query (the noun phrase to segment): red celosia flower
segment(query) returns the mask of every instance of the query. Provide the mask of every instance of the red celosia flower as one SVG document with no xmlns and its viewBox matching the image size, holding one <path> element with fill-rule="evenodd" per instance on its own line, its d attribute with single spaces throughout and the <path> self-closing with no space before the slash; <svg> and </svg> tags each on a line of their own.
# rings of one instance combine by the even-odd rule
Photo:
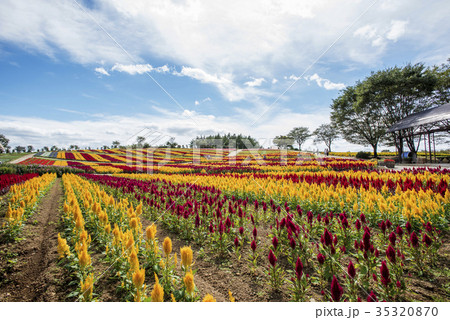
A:
<svg viewBox="0 0 450 320">
<path fill-rule="evenodd" d="M 253 236 L 256 240 L 257 234 L 257 230 L 255 227 L 253 230 Z"/>
<path fill-rule="evenodd" d="M 323 265 L 325 261 L 325 256 L 321 253 L 320 252 L 317 256 L 317 259 L 320 264 Z"/>
<path fill-rule="evenodd" d="M 392 224 L 388 218 L 386 221 L 386 225 L 387 229 L 390 229 L 392 225 Z"/>
<path fill-rule="evenodd" d="M 364 248 L 366 251 L 370 249 L 370 234 L 367 229 L 366 229 L 363 236 L 363 240 Z"/>
<path fill-rule="evenodd" d="M 299 280 L 301 279 L 303 272 L 303 265 L 300 259 L 300 257 L 299 256 L 296 262 L 295 269 L 295 270 L 298 281 Z"/>
<path fill-rule="evenodd" d="M 394 232 L 390 232 L 392 233 L 389 235 L 389 240 L 393 247 L 394 245 L 395 247 L 396 240 L 396 236 Z"/>
<path fill-rule="evenodd" d="M 395 251 L 391 245 L 389 245 L 386 251 L 386 255 L 389 260 L 390 261 L 395 264 L 396 260 L 396 255 Z"/>
<path fill-rule="evenodd" d="M 397 235 L 398 234 L 401 238 L 403 234 L 403 229 L 399 226 L 397 226 L 396 231 Z"/>
<path fill-rule="evenodd" d="M 272 250 L 270 248 L 270 251 L 268 257 L 270 264 L 274 267 L 275 267 L 277 260 L 277 259 Z"/>
<path fill-rule="evenodd" d="M 357 219 L 355 223 L 355 226 L 358 231 L 359 231 L 361 227 L 361 223 L 359 219 Z"/>
<path fill-rule="evenodd" d="M 402 286 L 400 281 L 398 280 L 397 279 L 396 286 L 399 288 L 403 287 Z"/>
<path fill-rule="evenodd" d="M 326 246 L 330 246 L 333 240 L 332 235 L 328 230 L 326 227 L 323 234 L 324 242 L 324 243 Z"/>
<path fill-rule="evenodd" d="M 290 238 L 290 243 L 289 241 L 290 246 L 292 249 L 293 250 L 295 249 L 296 245 L 296 241 L 292 238 Z"/>
<path fill-rule="evenodd" d="M 352 262 L 353 261 L 350 261 L 348 267 L 347 272 L 350 278 L 354 279 L 354 278 L 356 275 L 356 271 L 354 266 Z"/>
<path fill-rule="evenodd" d="M 391 281 L 390 278 L 389 270 L 387 266 L 386 261 L 382 261 L 381 268 L 380 266 L 380 271 L 381 281 L 384 286 L 387 286 L 390 282 Z"/>
<path fill-rule="evenodd" d="M 382 221 L 379 225 L 380 228 L 383 233 L 384 235 L 386 231 L 386 225 L 385 221 Z"/>
<path fill-rule="evenodd" d="M 426 246 L 429 247 L 432 243 L 432 239 L 427 235 L 429 234 L 424 233 L 423 236 L 423 240 L 422 238 L 423 244 L 424 242 Z"/>
<path fill-rule="evenodd" d="M 425 228 L 428 233 L 432 233 L 433 229 L 433 228 L 430 222 L 427 222 L 427 225 L 426 223 Z"/>
<path fill-rule="evenodd" d="M 373 274 L 372 277 L 373 275 L 373 279 L 376 283 L 378 281 L 377 276 L 374 272 Z"/>
<path fill-rule="evenodd" d="M 237 236 L 236 236 L 234 240 L 234 244 L 236 248 L 239 246 L 239 240 Z"/>
<path fill-rule="evenodd" d="M 410 239 L 411 245 L 415 248 L 417 248 L 419 245 L 419 241 L 417 236 L 415 232 L 413 231 L 411 234 Z"/>
<path fill-rule="evenodd" d="M 377 257 L 379 257 L 379 253 L 378 249 L 375 249 L 374 253 L 375 257 L 379 258 Z"/>
<path fill-rule="evenodd" d="M 278 240 L 276 236 L 274 236 L 272 240 L 272 244 L 275 250 L 277 250 L 278 242 Z"/>
<path fill-rule="evenodd" d="M 242 227 L 239 228 L 239 232 L 242 236 L 244 232 L 244 228 Z"/>
<path fill-rule="evenodd" d="M 372 290 L 368 296 L 367 301 L 368 302 L 378 302 L 378 300 L 374 292 Z"/>
<path fill-rule="evenodd" d="M 251 248 L 254 253 L 257 247 L 255 240 L 254 239 L 251 243 Z"/>
<path fill-rule="evenodd" d="M 366 218 L 363 212 L 362 214 L 361 212 L 360 219 L 362 223 L 366 223 Z"/>
<path fill-rule="evenodd" d="M 331 284 L 331 292 L 332 300 L 336 302 L 339 302 L 341 298 L 343 293 L 343 289 L 341 285 L 338 282 L 337 278 L 333 275 L 333 278 Z"/>
<path fill-rule="evenodd" d="M 411 233 L 412 227 L 409 221 L 408 221 L 405 226 L 405 228 L 406 228 L 408 233 Z"/>
</svg>

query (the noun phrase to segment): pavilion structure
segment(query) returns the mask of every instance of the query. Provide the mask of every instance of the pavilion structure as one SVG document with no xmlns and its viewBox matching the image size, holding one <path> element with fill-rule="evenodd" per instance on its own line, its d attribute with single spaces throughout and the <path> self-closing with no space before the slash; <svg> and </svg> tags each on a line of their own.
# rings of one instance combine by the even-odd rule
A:
<svg viewBox="0 0 450 320">
<path fill-rule="evenodd" d="M 401 157 L 403 153 L 403 140 L 405 137 L 414 136 L 424 137 L 424 145 L 427 156 L 426 157 L 427 161 L 433 162 L 437 162 L 435 146 L 435 133 L 442 132 L 450 133 L 450 103 L 442 105 L 412 114 L 404 118 L 389 128 L 388 132 L 397 132 L 398 145 L 400 146 L 399 153 L 399 159 L 401 162 Z"/>
</svg>

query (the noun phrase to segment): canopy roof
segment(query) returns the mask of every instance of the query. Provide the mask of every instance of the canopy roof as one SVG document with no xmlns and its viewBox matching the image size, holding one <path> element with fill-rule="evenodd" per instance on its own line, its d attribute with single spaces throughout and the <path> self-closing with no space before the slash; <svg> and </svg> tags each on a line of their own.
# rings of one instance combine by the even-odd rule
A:
<svg viewBox="0 0 450 320">
<path fill-rule="evenodd" d="M 410 128 L 414 128 L 425 125 L 429 124 L 433 124 L 442 121 L 450 120 L 450 103 L 448 103 L 443 105 L 425 110 L 417 113 L 412 114 L 406 117 L 398 122 L 390 128 L 389 127 L 389 132 L 392 132 Z"/>
</svg>

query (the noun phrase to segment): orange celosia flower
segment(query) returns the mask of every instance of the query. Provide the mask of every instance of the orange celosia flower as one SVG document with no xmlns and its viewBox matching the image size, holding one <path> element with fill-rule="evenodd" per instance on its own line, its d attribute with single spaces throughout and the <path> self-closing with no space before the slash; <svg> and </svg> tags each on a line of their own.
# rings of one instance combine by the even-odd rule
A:
<svg viewBox="0 0 450 320">
<path fill-rule="evenodd" d="M 216 298 L 215 300 L 214 297 L 212 295 L 208 294 L 206 294 L 203 300 L 203 302 L 216 302 Z"/>
<path fill-rule="evenodd" d="M 172 249 L 172 243 L 170 238 L 168 237 L 167 236 L 164 240 L 163 245 L 163 250 L 166 256 L 167 256 L 171 253 Z"/>
</svg>

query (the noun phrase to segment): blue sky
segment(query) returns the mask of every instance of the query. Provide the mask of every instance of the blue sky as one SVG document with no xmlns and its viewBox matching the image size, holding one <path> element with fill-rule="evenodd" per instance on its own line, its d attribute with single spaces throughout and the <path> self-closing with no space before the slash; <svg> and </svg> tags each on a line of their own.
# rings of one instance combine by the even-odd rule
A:
<svg viewBox="0 0 450 320">
<path fill-rule="evenodd" d="M 116 140 L 125 143 L 137 132 L 147 127 L 162 135 L 162 141 L 173 135 L 180 144 L 187 144 L 195 135 L 234 132 L 252 135 L 268 146 L 274 135 L 285 134 L 295 126 L 306 126 L 313 130 L 323 123 L 329 123 L 330 104 L 342 89 L 374 71 L 396 65 L 421 62 L 432 65 L 444 63 L 450 55 L 449 30 L 450 6 L 447 1 L 301 1 L 218 1 L 68 0 L 2 0 L 0 7 L 0 131 L 11 140 L 11 145 L 57 146 L 64 147 L 74 144 L 84 147 L 98 147 Z M 334 145 L 336 151 L 361 150 L 364 146 L 356 146 L 339 139 Z M 311 138 L 304 147 L 308 149 L 323 149 L 325 145 L 315 144 Z"/>
</svg>

